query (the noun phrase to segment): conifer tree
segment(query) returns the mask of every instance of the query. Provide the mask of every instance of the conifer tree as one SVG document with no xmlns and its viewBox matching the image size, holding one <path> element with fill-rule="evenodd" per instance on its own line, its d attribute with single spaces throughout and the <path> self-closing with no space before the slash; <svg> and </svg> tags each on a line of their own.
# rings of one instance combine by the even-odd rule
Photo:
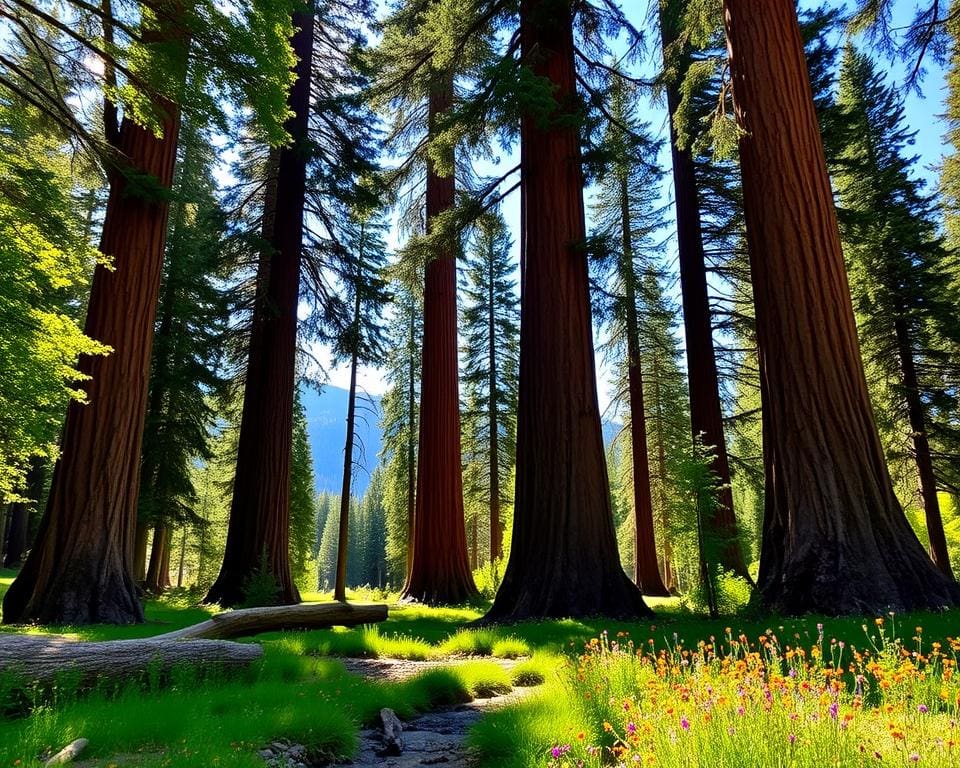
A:
<svg viewBox="0 0 960 768">
<path fill-rule="evenodd" d="M 422 334 L 422 304 L 414 278 L 393 280 L 392 318 L 389 326 L 385 373 L 389 387 L 381 399 L 383 442 L 380 458 L 384 469 L 384 502 L 387 520 L 386 529 L 387 568 L 390 582 L 395 585 L 405 582 L 410 562 L 415 509 L 420 368 L 420 350 Z"/>
<path fill-rule="evenodd" d="M 384 352 L 384 336 L 380 323 L 387 295 L 381 274 L 385 266 L 386 248 L 383 238 L 384 223 L 381 215 L 360 210 L 356 215 L 353 236 L 346 244 L 352 255 L 353 267 L 345 278 L 348 293 L 352 298 L 353 310 L 349 326 L 343 329 L 334 350 L 334 360 L 349 359 L 350 375 L 339 523 L 338 552 L 334 599 L 342 601 L 346 599 L 347 555 L 352 474 L 354 466 L 358 366 L 380 363 Z"/>
<path fill-rule="evenodd" d="M 519 305 L 510 257 L 511 243 L 505 222 L 499 213 L 489 213 L 479 219 L 465 260 L 461 289 L 465 304 L 462 312 L 465 408 L 463 412 L 465 441 L 464 462 L 468 469 L 465 474 L 465 496 L 474 511 L 472 526 L 474 569 L 479 565 L 476 540 L 480 530 L 479 511 L 485 508 L 489 535 L 488 561 L 497 561 L 503 554 L 503 523 L 501 509 L 511 501 L 507 496 L 509 475 L 514 463 L 518 359 Z"/>
<path fill-rule="evenodd" d="M 619 405 L 625 401 L 626 424 L 630 437 L 631 476 L 634 541 L 634 580 L 646 596 L 668 596 L 658 565 L 648 449 L 643 358 L 641 336 L 646 321 L 643 290 L 646 279 L 656 268 L 655 261 L 660 247 L 657 237 L 664 224 L 662 212 L 656 205 L 661 174 L 654 161 L 658 147 L 649 134 L 649 126 L 638 123 L 636 94 L 621 80 L 616 80 L 611 91 L 608 108 L 612 120 L 603 137 L 602 147 L 607 156 L 607 167 L 601 172 L 593 216 L 598 232 L 608 241 L 599 259 L 594 262 L 600 287 L 596 292 L 599 318 L 608 327 L 610 352 L 626 370 L 625 392 L 619 389 L 615 401 Z"/>
<path fill-rule="evenodd" d="M 766 505 L 759 585 L 766 606 L 791 613 L 810 611 L 838 613 L 954 605 L 960 597 L 957 587 L 936 570 L 913 533 L 895 496 L 869 402 L 832 195 L 795 6 L 792 0 L 769 0 L 761 6 L 742 0 L 723 0 L 737 126 L 755 307 L 763 405 Z M 766 56 L 774 47 L 781 55 Z"/>
<path fill-rule="evenodd" d="M 913 172 L 916 159 L 904 155 L 914 136 L 906 126 L 902 100 L 884 80 L 869 57 L 848 45 L 841 68 L 839 104 L 846 119 L 845 149 L 835 178 L 840 197 L 842 230 L 866 369 L 884 378 L 886 397 L 873 405 L 890 417 L 909 424 L 912 460 L 915 464 L 933 561 L 948 577 L 952 575 L 938 496 L 938 464 L 949 464 L 952 458 L 935 455 L 932 444 L 938 431 L 958 446 L 956 426 L 945 421 L 940 414 L 952 419 L 958 407 L 954 386 L 960 379 L 960 323 L 956 311 L 960 298 L 949 278 L 950 258 L 939 235 L 935 204 Z"/>
<path fill-rule="evenodd" d="M 307 417 L 298 388 L 294 404 L 293 440 L 290 476 L 290 527 L 289 542 L 291 570 L 295 582 L 301 583 L 307 571 L 307 562 L 313 551 L 315 541 L 318 513 L 315 486 L 313 463 L 307 427 Z"/>
<path fill-rule="evenodd" d="M 541 90 L 521 107 L 522 292 L 515 508 L 510 556 L 502 585 L 485 620 L 508 621 L 531 617 L 592 615 L 636 616 L 648 613 L 639 591 L 619 566 L 598 404 L 585 245 L 586 241 L 580 137 L 575 117 L 579 107 L 572 3 L 567 0 L 522 0 L 520 7 L 520 50 L 524 80 L 541 84 Z"/>
</svg>

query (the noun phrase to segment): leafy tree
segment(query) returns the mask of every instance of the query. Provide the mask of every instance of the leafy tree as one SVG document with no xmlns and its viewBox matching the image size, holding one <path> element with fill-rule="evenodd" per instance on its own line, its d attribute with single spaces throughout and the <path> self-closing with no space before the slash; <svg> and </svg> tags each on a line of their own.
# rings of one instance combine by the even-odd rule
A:
<svg viewBox="0 0 960 768">
<path fill-rule="evenodd" d="M 84 223 L 70 194 L 78 185 L 60 128 L 43 125 L 43 114 L 0 86 L 0 271 L 4 275 L 0 288 L 0 505 L 17 501 L 26 489 L 26 475 L 34 456 L 51 461 L 57 457 L 57 436 L 68 401 L 86 402 L 87 397 L 81 383 L 87 378 L 76 365 L 81 355 L 104 355 L 110 349 L 85 335 L 76 319 L 76 303 L 99 256 L 87 241 Z"/>
<path fill-rule="evenodd" d="M 464 460 L 464 486 L 467 508 L 472 510 L 473 567 L 479 566 L 476 541 L 480 527 L 479 512 L 485 508 L 489 535 L 488 561 L 497 561 L 503 554 L 503 523 L 501 509 L 509 503 L 509 476 L 514 462 L 515 444 L 519 322 L 519 304 L 510 256 L 511 242 L 502 215 L 491 213 L 479 218 L 465 261 L 461 282 L 463 343 L 462 347 L 465 402 L 463 413 L 465 439 Z"/>
<path fill-rule="evenodd" d="M 960 431 L 954 422 L 958 406 L 955 386 L 960 382 L 960 324 L 956 312 L 960 297 L 949 277 L 951 263 L 939 234 L 935 202 L 912 172 L 917 159 L 904 155 L 914 138 L 905 123 L 902 99 L 884 80 L 869 57 L 848 45 L 841 70 L 839 103 L 847 119 L 847 139 L 840 172 L 835 175 L 842 211 L 842 231 L 851 277 L 851 288 L 860 331 L 861 346 L 868 372 L 882 378 L 882 392 L 875 387 L 875 408 L 909 428 L 900 431 L 909 435 L 911 458 L 915 464 L 933 560 L 947 576 L 953 578 L 938 496 L 938 465 L 951 465 L 960 447 Z M 947 456 L 934 453 L 931 443 L 954 446 Z"/>
</svg>

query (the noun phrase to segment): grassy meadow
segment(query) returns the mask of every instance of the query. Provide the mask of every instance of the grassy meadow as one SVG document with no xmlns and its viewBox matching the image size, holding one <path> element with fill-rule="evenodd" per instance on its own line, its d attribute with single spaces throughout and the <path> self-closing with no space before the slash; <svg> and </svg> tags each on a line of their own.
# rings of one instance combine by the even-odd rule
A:
<svg viewBox="0 0 960 768">
<path fill-rule="evenodd" d="M 440 609 L 392 605 L 389 619 L 380 626 L 260 635 L 265 657 L 246 671 L 226 674 L 186 668 L 82 691 L 68 677 L 44 690 L 19 686 L 13 679 L 0 680 L 4 714 L 0 722 L 0 767 L 29 765 L 78 737 L 90 739 L 84 766 L 263 766 L 258 749 L 278 739 L 305 745 L 315 765 L 344 760 L 356 752 L 359 728 L 374 722 L 381 707 L 392 707 L 403 719 L 445 705 L 507 692 L 515 686 L 537 686 L 529 697 L 486 714 L 469 734 L 481 767 L 656 765 L 675 767 L 928 765 L 945 767 L 960 764 L 959 613 L 831 619 L 812 617 L 784 620 L 729 617 L 713 621 L 683 612 L 674 601 L 652 601 L 658 617 L 641 623 L 569 620 L 473 629 L 484 605 Z M 147 603 L 147 623 L 126 627 L 58 628 L 60 633 L 87 640 L 147 637 L 203 620 L 211 611 L 176 596 Z M 394 658 L 438 662 L 404 682 L 375 681 L 348 672 L 340 658 Z M 1 591 L 14 574 L 2 572 Z M 4 631 L 41 631 L 6 627 Z"/>
</svg>

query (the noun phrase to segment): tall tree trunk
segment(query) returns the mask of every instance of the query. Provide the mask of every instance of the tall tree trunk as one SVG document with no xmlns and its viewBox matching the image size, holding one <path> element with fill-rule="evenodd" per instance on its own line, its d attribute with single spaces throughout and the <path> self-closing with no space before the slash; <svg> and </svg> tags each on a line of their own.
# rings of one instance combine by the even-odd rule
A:
<svg viewBox="0 0 960 768">
<path fill-rule="evenodd" d="M 149 524 L 138 515 L 135 531 L 135 537 L 133 561 L 133 576 L 137 584 L 142 584 L 146 578 L 147 556 L 147 551 L 149 535 Z"/>
<path fill-rule="evenodd" d="M 451 233 L 426 267 L 424 298 L 424 327 L 417 485 L 413 551 L 411 569 L 403 593 L 404 598 L 435 604 L 459 603 L 477 594 L 469 565 L 463 507 L 456 283 L 456 241 Z M 427 171 L 426 210 L 428 232 L 435 227 L 436 218 L 455 206 L 455 181 L 453 176 L 439 177 L 431 162 Z M 429 99 L 430 132 L 434 132 L 436 120 L 453 106 L 453 74 L 444 74 L 434 86 Z"/>
<path fill-rule="evenodd" d="M 895 330 L 901 367 L 901 372 L 907 405 L 915 456 L 924 508 L 931 557 L 936 565 L 948 578 L 953 579 L 948 549 L 939 502 L 936 478 L 934 471 L 927 429 L 925 409 L 921 397 L 907 323 L 899 318 L 895 323 Z"/>
<path fill-rule="evenodd" d="M 654 365 L 654 397 L 657 404 L 655 424 L 657 448 L 657 464 L 660 481 L 658 490 L 661 512 L 661 524 L 663 531 L 662 562 L 662 576 L 665 587 L 672 593 L 677 589 L 676 577 L 673 568 L 673 557 L 670 533 L 670 523 L 668 503 L 666 491 L 667 466 L 665 444 L 665 431 L 663 421 L 663 409 L 660 391 L 660 380 L 659 357 L 655 352 Z"/>
<path fill-rule="evenodd" d="M 716 509 L 707 522 L 711 536 L 722 542 L 716 553 L 720 566 L 752 582 L 739 538 L 732 493 L 730 468 L 724 432 L 722 405 L 720 395 L 700 212 L 700 200 L 693 156 L 689 148 L 680 149 L 674 119 L 681 101 L 678 80 L 673 80 L 667 88 L 677 229 L 678 256 L 688 372 L 692 434 L 712 449 L 711 469 L 720 486 Z M 660 23 L 663 49 L 668 50 L 677 38 L 678 19 L 673 18 L 675 11 L 667 4 L 669 0 L 660 0 Z"/>
<path fill-rule="evenodd" d="M 489 369 L 488 373 L 489 401 L 489 473 L 490 504 L 489 511 L 490 560 L 492 564 L 502 556 L 503 536 L 500 514 L 499 437 L 499 419 L 497 391 L 497 345 L 495 315 L 495 258 L 492 240 L 488 258 L 488 303 Z"/>
<path fill-rule="evenodd" d="M 25 553 L 30 547 L 30 520 L 43 492 L 44 476 L 44 464 L 42 459 L 33 457 L 26 478 L 26 487 L 21 494 L 29 500 L 9 504 L 3 552 L 3 567 L 16 569 L 22 566 Z"/>
<path fill-rule="evenodd" d="M 670 594 L 662 580 L 659 569 L 655 536 L 647 438 L 646 421 L 637 306 L 636 285 L 637 280 L 631 236 L 632 226 L 629 203 L 627 178 L 624 172 L 620 181 L 622 245 L 620 272 L 625 288 L 628 379 L 635 535 L 635 557 L 634 580 L 645 595 L 666 597 Z"/>
<path fill-rule="evenodd" d="M 346 438 L 344 452 L 344 461 L 340 502 L 339 529 L 334 599 L 340 601 L 346 601 L 346 590 L 350 502 L 353 459 L 358 358 L 358 339 L 355 339 L 354 347 L 351 357 L 351 370 L 346 428 Z M 358 329 L 360 321 L 360 295 L 357 289 L 354 306 L 354 327 Z"/>
<path fill-rule="evenodd" d="M 144 584 L 144 590 L 151 594 L 160 594 L 169 588 L 169 563 L 170 531 L 166 524 L 159 524 L 154 527 L 152 545 L 146 577 Z"/>
<path fill-rule="evenodd" d="M 289 508 L 298 306 L 305 195 L 314 17 L 312 4 L 309 10 L 294 14 L 293 50 L 298 59 L 288 105 L 292 114 L 285 126 L 293 141 L 278 151 L 275 193 L 264 208 L 264 238 L 271 250 L 261 258 L 248 361 L 234 485 L 225 554 L 220 574 L 207 595 L 207 601 L 232 606 L 241 605 L 249 578 L 264 567 L 277 585 L 276 602 L 287 605 L 300 601 L 289 560 Z"/>
<path fill-rule="evenodd" d="M 408 387 L 407 398 L 408 420 L 407 443 L 407 539 L 406 578 L 409 579 L 413 560 L 414 536 L 416 512 L 416 454 L 415 431 L 417 427 L 416 420 L 415 360 L 413 351 L 416 347 L 415 330 L 415 318 L 411 311 L 409 326 L 409 346 L 410 354 L 408 362 Z"/>
<path fill-rule="evenodd" d="M 183 587 L 185 567 L 185 557 L 187 545 L 187 530 L 185 526 L 181 535 L 177 580 L 176 585 L 178 589 Z"/>
<path fill-rule="evenodd" d="M 787 613 L 856 613 L 943 607 L 960 601 L 960 589 L 934 566 L 910 527 L 894 493 L 868 397 L 830 184 L 793 0 L 723 0 L 737 122 L 742 130 L 740 150 L 747 231 L 755 302 L 762 405 L 766 502 L 759 585 L 767 608 Z"/>
<path fill-rule="evenodd" d="M 570 0 L 521 0 L 521 49 L 534 74 L 552 83 L 557 106 L 551 115 L 524 113 L 521 119 L 522 169 L 522 288 L 515 510 L 511 551 L 503 581 L 486 621 L 514 621 L 528 618 L 603 615 L 632 618 L 650 613 L 639 591 L 619 565 L 598 403 L 586 259 L 582 167 L 579 130 L 570 118 L 581 108 L 576 93 L 572 14 Z"/>
<path fill-rule="evenodd" d="M 3 622 L 35 621 L 49 624 L 132 623 L 144 620 L 132 570 L 140 460 L 152 343 L 167 228 L 168 206 L 166 191 L 171 187 L 179 129 L 179 109 L 170 102 L 160 101 L 161 136 L 126 119 L 108 131 L 123 166 L 113 170 L 99 249 L 113 261 L 110 267 L 101 264 L 95 268 L 84 333 L 113 348 L 111 355 L 82 358 L 78 369 L 90 379 L 84 383 L 88 404 L 74 402 L 69 405 L 62 441 L 45 512 L 31 554 L 4 599 Z M 182 31 L 173 23 L 155 33 L 144 32 L 145 39 L 182 47 L 185 69 L 187 50 Z"/>
</svg>

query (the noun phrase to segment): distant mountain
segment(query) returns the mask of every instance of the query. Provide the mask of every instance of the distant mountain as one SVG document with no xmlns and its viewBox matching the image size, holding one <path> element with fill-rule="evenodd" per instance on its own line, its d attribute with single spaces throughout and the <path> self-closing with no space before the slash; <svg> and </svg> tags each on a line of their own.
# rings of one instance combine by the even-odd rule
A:
<svg viewBox="0 0 960 768">
<path fill-rule="evenodd" d="M 343 454 L 346 432 L 346 417 L 349 394 L 347 390 L 327 385 L 319 392 L 312 388 L 302 388 L 301 399 L 306 413 L 308 433 L 314 465 L 315 481 L 317 492 L 328 491 L 339 493 L 341 489 L 343 469 Z M 358 444 L 355 453 L 356 465 L 353 476 L 353 494 L 359 496 L 366 490 L 370 476 L 378 462 L 377 456 L 381 449 L 382 437 L 379 425 L 380 415 L 380 397 L 369 398 L 360 394 L 357 401 L 356 439 Z"/>
<path fill-rule="evenodd" d="M 308 433 L 313 457 L 315 478 L 317 492 L 329 491 L 337 494 L 341 491 L 348 396 L 348 390 L 327 385 L 319 393 L 313 388 L 301 389 L 301 398 L 306 412 Z M 382 434 L 379 423 L 380 415 L 380 397 L 369 398 L 362 396 L 358 401 L 358 413 L 356 432 L 359 446 L 355 454 L 358 465 L 354 470 L 353 483 L 353 495 L 361 496 L 368 486 L 370 475 L 377 466 L 379 453 L 382 446 Z M 605 445 L 609 445 L 621 430 L 623 425 L 610 421 L 603 421 L 603 433 Z"/>
</svg>

